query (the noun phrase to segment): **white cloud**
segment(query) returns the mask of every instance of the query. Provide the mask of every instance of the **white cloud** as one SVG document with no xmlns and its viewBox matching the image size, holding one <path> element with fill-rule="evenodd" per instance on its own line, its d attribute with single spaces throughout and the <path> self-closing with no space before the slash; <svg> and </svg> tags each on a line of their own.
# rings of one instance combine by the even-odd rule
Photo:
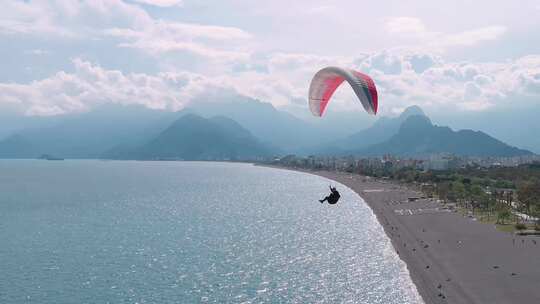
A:
<svg viewBox="0 0 540 304">
<path fill-rule="evenodd" d="M 25 53 L 27 54 L 39 56 L 50 54 L 50 51 L 41 49 L 32 49 L 30 50 L 26 50 Z"/>
<path fill-rule="evenodd" d="M 176 42 L 168 40 L 161 40 L 154 39 L 150 40 L 139 40 L 134 42 L 122 43 L 118 44 L 119 47 L 134 48 L 141 49 L 153 55 L 158 56 L 163 53 L 181 51 L 185 51 L 205 58 L 206 59 L 212 59 L 228 61 L 237 61 L 248 58 L 250 54 L 242 52 L 225 51 L 203 46 L 205 45 L 189 42 Z"/>
<path fill-rule="evenodd" d="M 511 81 L 510 83 L 514 90 L 529 96 L 540 96 L 540 55 L 522 57 L 504 71 Z M 499 85 L 506 85 L 502 80 Z"/>
<path fill-rule="evenodd" d="M 466 82 L 464 85 L 464 98 L 469 100 L 474 99 L 482 95 L 482 90 L 473 82 Z"/>
<path fill-rule="evenodd" d="M 158 55 L 164 53 L 178 51 L 186 51 L 206 58 L 215 59 L 221 59 L 227 61 L 236 61 L 249 58 L 249 54 L 239 47 L 235 47 L 234 42 L 238 40 L 242 41 L 251 38 L 250 34 L 238 28 L 167 22 L 160 20 L 149 23 L 144 29 L 139 30 L 135 30 L 127 28 L 113 28 L 103 31 L 106 35 L 118 38 L 122 40 L 117 46 L 140 49 L 154 55 Z M 224 49 L 223 44 L 227 44 L 229 47 Z"/>
<path fill-rule="evenodd" d="M 247 39 L 252 38 L 250 34 L 238 28 L 230 27 L 192 24 L 173 22 L 169 22 L 161 20 L 154 20 L 151 24 L 147 24 L 143 31 L 136 32 L 139 36 L 152 35 L 163 37 L 164 36 L 170 38 L 171 40 L 182 39 L 193 39 L 202 38 L 220 41 L 220 40 L 241 39 Z"/>
<path fill-rule="evenodd" d="M 457 107 L 462 110 L 469 111 L 480 111 L 485 110 L 493 106 L 493 104 L 489 102 L 485 101 L 470 101 L 466 102 L 463 102 L 457 103 Z"/>
<path fill-rule="evenodd" d="M 412 17 L 393 17 L 387 19 L 385 23 L 385 29 L 388 33 L 408 36 L 417 37 L 422 37 L 428 33 L 425 25 L 420 19 Z"/>
<path fill-rule="evenodd" d="M 103 103 L 136 104 L 141 104 L 151 108 L 178 110 L 182 108 L 195 98 L 217 92 L 221 94 L 233 94 L 234 90 L 228 85 L 221 82 L 217 79 L 209 79 L 203 76 L 186 72 L 171 72 L 154 75 L 130 73 L 126 74 L 116 70 L 109 70 L 80 59 L 74 59 L 73 64 L 75 69 L 74 73 L 59 72 L 48 78 L 26 84 L 0 83 L 0 104 L 15 106 L 28 115 L 52 115 L 85 111 Z"/>
<path fill-rule="evenodd" d="M 149 15 L 143 7 L 118 0 L 94 0 L 90 1 L 64 0 L 49 1 L 41 0 L 35 0 L 26 2 L 10 2 L 0 13 L 0 34 L 24 34 L 38 39 L 54 37 L 67 38 L 85 38 L 81 40 L 111 41 L 116 47 L 138 49 L 164 62 L 163 55 L 176 56 L 179 60 L 187 63 L 200 62 L 197 66 L 209 68 L 222 72 L 234 64 L 245 62 L 250 58 L 250 50 L 245 43 L 252 38 L 251 34 L 239 28 L 233 27 L 208 25 L 157 19 Z M 162 0 L 158 1 L 145 0 L 145 2 L 160 5 L 180 4 L 181 1 Z"/>
<path fill-rule="evenodd" d="M 183 0 L 133 0 L 136 2 L 144 4 L 156 6 L 161 7 L 167 7 L 180 6 L 183 4 Z"/>
<path fill-rule="evenodd" d="M 428 49 L 432 51 L 443 51 L 452 47 L 465 47 L 477 45 L 486 41 L 490 41 L 498 39 L 507 32 L 506 26 L 496 25 L 483 27 L 455 33 L 445 33 L 428 30 L 427 26 L 420 19 L 411 17 L 394 17 L 385 19 L 385 29 L 388 34 L 404 39 L 414 40 L 416 44 L 421 43 L 417 48 L 422 49 Z"/>
<path fill-rule="evenodd" d="M 434 38 L 439 41 L 432 42 L 431 45 L 438 47 L 444 48 L 454 46 L 472 46 L 480 43 L 486 41 L 490 41 L 495 40 L 499 38 L 507 32 L 507 28 L 503 26 L 489 26 L 481 28 L 454 34 L 444 35 L 438 38 L 440 39 Z"/>
<path fill-rule="evenodd" d="M 259 58 L 259 63 L 266 66 L 267 73 L 248 69 L 236 73 L 207 76 L 185 71 L 162 72 L 152 75 L 141 73 L 126 73 L 116 70 L 110 70 L 80 59 L 73 60 L 74 73 L 59 72 L 50 77 L 27 84 L 0 83 L 0 102 L 11 107 L 15 106 L 29 115 L 46 115 L 85 111 L 101 103 L 140 104 L 153 108 L 178 110 L 203 96 L 218 100 L 223 96 L 244 95 L 270 102 L 279 107 L 306 100 L 307 92 L 312 75 L 320 68 L 329 65 L 336 65 L 357 68 L 373 76 L 378 87 L 382 113 L 393 113 L 409 105 L 417 104 L 426 108 L 471 111 L 479 111 L 507 102 L 509 97 L 530 96 L 540 97 L 540 56 L 527 56 L 514 61 L 499 63 L 448 63 L 437 57 L 424 53 L 386 51 L 364 56 L 360 59 L 345 57 L 330 57 L 307 54 L 292 54 L 278 53 Z M 334 110 L 360 109 L 354 93 L 345 85 L 336 92 L 332 105 Z M 418 58 L 430 58 L 422 70 L 415 69 L 413 61 Z M 391 66 L 400 66 L 399 70 L 383 71 Z"/>
<path fill-rule="evenodd" d="M 326 16 L 330 15 L 334 16 L 338 16 L 340 12 L 340 9 L 336 6 L 325 4 L 320 4 L 322 5 L 317 5 L 312 7 L 301 9 L 297 9 L 296 13 L 300 13 L 300 14 L 304 13 L 309 15 L 313 15 Z"/>
<path fill-rule="evenodd" d="M 434 109 L 453 111 L 457 109 L 468 111 L 479 111 L 502 104 L 507 103 L 509 99 L 533 96 L 540 98 L 540 56 L 526 56 L 513 61 L 494 63 L 470 63 L 446 62 L 439 57 L 423 53 L 413 53 L 409 52 L 403 55 L 398 52 L 387 51 L 365 57 L 361 60 L 356 62 L 356 66 L 372 75 L 378 87 L 383 112 L 391 113 L 396 109 L 415 104 Z M 429 58 L 423 69 L 417 70 L 413 61 L 417 58 Z M 383 64 L 381 69 L 380 62 L 387 63 L 401 67 L 401 71 L 397 74 L 397 70 L 383 71 L 388 67 Z M 372 58 L 379 58 L 375 62 Z"/>
<path fill-rule="evenodd" d="M 120 0 L 95 0 L 91 1 L 61 0 L 52 1 L 40 0 L 26 1 L 5 1 L 0 12 L 0 33 L 6 34 L 49 35 L 69 38 L 80 37 L 97 32 L 104 28 L 115 26 L 141 27 L 151 21 L 151 17 L 140 7 L 128 4 Z"/>
<path fill-rule="evenodd" d="M 63 62 L 38 75 L 53 75 L 27 83 L 0 83 L 0 102 L 20 105 L 29 114 L 51 114 L 85 110 L 102 102 L 139 103 L 152 107 L 179 108 L 206 91 L 239 93 L 284 106 L 305 100 L 311 77 L 320 68 L 330 65 L 357 68 L 374 76 L 380 91 L 382 111 L 390 113 L 411 104 L 451 109 L 478 110 L 496 106 L 514 96 L 539 96 L 539 61 L 536 55 L 507 61 L 475 63 L 446 60 L 453 51 L 464 53 L 490 45 L 482 43 L 509 38 L 513 23 L 497 25 L 500 18 L 479 19 L 477 14 L 467 22 L 468 12 L 464 12 L 458 26 L 453 20 L 424 15 L 411 4 L 411 9 L 400 8 L 398 17 L 387 18 L 387 5 L 374 3 L 361 22 L 370 26 L 360 26 L 356 17 L 365 4 L 354 1 L 329 5 L 327 1 L 267 2 L 199 2 L 196 6 L 177 0 L 91 0 L 31 0 L 27 1 L 5 1 L 0 12 L 0 40 L 7 35 L 28 42 L 20 53 L 37 55 L 46 53 L 36 41 L 62 39 L 61 51 L 47 45 L 48 62 L 61 61 L 71 57 L 92 58 L 92 63 L 78 59 L 73 61 L 74 72 L 56 72 L 65 68 Z M 337 91 L 332 106 L 336 109 L 356 109 L 358 105 L 353 93 L 345 85 Z M 74 38 L 84 42 L 95 41 L 97 47 L 74 51 L 66 57 L 67 44 L 65 40 Z M 141 72 L 137 74 L 106 68 L 111 66 L 120 69 L 125 66 Z M 126 64 L 112 56 L 114 52 L 133 57 L 125 58 Z M 167 9 L 156 9 L 148 6 L 174 7 L 174 15 Z M 450 10 L 456 4 L 439 4 Z M 537 22 L 528 17 L 530 24 Z"/>
</svg>

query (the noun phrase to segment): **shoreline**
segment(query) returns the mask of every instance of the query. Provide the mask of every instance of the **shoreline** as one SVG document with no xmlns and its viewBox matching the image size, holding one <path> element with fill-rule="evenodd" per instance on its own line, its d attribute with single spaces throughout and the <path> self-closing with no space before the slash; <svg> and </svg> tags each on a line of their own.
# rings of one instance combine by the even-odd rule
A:
<svg viewBox="0 0 540 304">
<path fill-rule="evenodd" d="M 515 235 L 498 231 L 493 225 L 480 223 L 475 220 L 441 208 L 442 204 L 429 199 L 422 199 L 412 202 L 407 201 L 409 197 L 420 197 L 420 193 L 390 181 L 380 181 L 364 176 L 344 172 L 314 171 L 275 166 L 266 167 L 295 171 L 317 175 L 343 184 L 358 194 L 373 211 L 400 258 L 406 265 L 412 280 L 425 304 L 438 303 L 540 303 L 540 290 L 537 286 L 540 281 L 540 238 Z"/>
</svg>

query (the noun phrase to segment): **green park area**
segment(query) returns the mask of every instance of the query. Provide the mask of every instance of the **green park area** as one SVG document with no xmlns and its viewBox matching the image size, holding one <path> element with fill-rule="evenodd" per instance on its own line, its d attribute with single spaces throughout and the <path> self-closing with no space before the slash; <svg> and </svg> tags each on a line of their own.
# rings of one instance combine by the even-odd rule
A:
<svg viewBox="0 0 540 304">
<path fill-rule="evenodd" d="M 540 164 L 534 163 L 515 167 L 500 167 L 488 168 L 470 167 L 449 171 L 423 171 L 410 168 L 406 168 L 393 172 L 388 172 L 382 175 L 419 188 L 426 196 L 438 198 L 444 203 L 452 203 L 456 205 L 458 211 L 464 215 L 473 217 L 482 222 L 496 225 L 499 230 L 513 233 L 517 230 L 533 230 L 540 231 Z"/>
</svg>

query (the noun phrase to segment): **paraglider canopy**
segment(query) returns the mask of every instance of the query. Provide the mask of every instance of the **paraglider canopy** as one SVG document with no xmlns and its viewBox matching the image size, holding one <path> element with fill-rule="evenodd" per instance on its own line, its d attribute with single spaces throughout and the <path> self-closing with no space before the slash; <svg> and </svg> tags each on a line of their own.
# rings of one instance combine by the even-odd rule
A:
<svg viewBox="0 0 540 304">
<path fill-rule="evenodd" d="M 374 115 L 377 113 L 378 105 L 378 100 L 377 91 L 374 82 L 371 77 L 358 71 L 336 67 L 326 67 L 316 73 L 311 82 L 309 90 L 309 107 L 314 116 L 322 116 L 335 90 L 345 81 L 349 83 L 358 98 L 367 112 Z"/>
</svg>

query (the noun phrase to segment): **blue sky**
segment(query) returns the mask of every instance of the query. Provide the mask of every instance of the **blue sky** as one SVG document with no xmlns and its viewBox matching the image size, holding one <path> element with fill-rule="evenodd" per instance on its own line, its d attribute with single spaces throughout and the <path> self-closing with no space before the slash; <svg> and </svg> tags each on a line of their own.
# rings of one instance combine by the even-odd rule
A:
<svg viewBox="0 0 540 304">
<path fill-rule="evenodd" d="M 540 104 L 540 1 L 394 1 L 303 1 L 250 1 L 246 0 L 214 1 L 165 0 L 21 1 L 0 0 L 2 9 L 0 13 L 0 110 L 32 115 L 54 115 L 87 111 L 103 103 L 142 104 L 152 108 L 179 110 L 193 102 L 218 101 L 224 96 L 245 95 L 265 101 L 299 116 L 307 114 L 306 96 L 310 78 L 319 69 L 328 65 L 344 66 L 361 70 L 373 76 L 378 86 L 382 113 L 393 115 L 409 105 L 418 104 L 429 113 L 458 115 L 463 112 L 502 111 L 509 107 Z M 337 91 L 332 106 L 334 111 L 362 110 L 352 91 L 344 86 Z"/>
</svg>

